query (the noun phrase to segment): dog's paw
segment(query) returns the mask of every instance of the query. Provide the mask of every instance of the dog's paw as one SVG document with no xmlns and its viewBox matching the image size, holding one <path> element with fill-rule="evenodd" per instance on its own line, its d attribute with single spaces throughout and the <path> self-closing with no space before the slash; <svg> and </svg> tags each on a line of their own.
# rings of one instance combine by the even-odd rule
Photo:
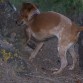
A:
<svg viewBox="0 0 83 83">
<path fill-rule="evenodd" d="M 54 68 L 50 70 L 52 70 L 52 75 L 57 75 L 62 73 L 62 69 L 61 69 Z"/>
<path fill-rule="evenodd" d="M 29 61 L 32 62 L 35 57 L 29 57 Z"/>
<path fill-rule="evenodd" d="M 33 60 L 33 58 L 29 57 L 29 61 L 32 62 Z"/>
<path fill-rule="evenodd" d="M 73 70 L 74 68 L 73 64 L 72 66 L 69 67 L 69 70 Z"/>
<path fill-rule="evenodd" d="M 57 75 L 60 74 L 60 71 L 55 71 L 54 70 L 53 75 Z"/>
<path fill-rule="evenodd" d="M 58 68 L 52 68 L 49 70 L 54 71 L 58 71 Z"/>
<path fill-rule="evenodd" d="M 51 70 L 53 75 L 60 73 L 57 71 L 60 69 L 56 68 L 52 68 L 49 70 Z"/>
</svg>

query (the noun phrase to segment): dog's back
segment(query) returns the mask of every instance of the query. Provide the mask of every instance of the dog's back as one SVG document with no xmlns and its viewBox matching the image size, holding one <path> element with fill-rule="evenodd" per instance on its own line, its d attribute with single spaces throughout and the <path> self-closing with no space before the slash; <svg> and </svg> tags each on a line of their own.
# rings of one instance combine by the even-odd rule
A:
<svg viewBox="0 0 83 83">
<path fill-rule="evenodd" d="M 50 37 L 52 35 L 53 36 L 54 35 L 58 37 L 59 38 L 63 36 L 65 39 L 67 36 L 68 39 L 68 36 L 72 36 L 72 37 L 69 38 L 72 38 L 74 36 L 72 35 L 76 36 L 77 34 L 77 29 L 78 31 L 77 27 L 78 26 L 73 23 L 72 22 L 70 19 L 61 14 L 54 12 L 43 12 L 45 13 L 41 13 L 31 18 L 33 19 L 30 21 L 29 22 L 29 26 L 30 26 L 33 33 L 34 33 L 33 36 L 39 39 L 44 39 L 42 38 Z M 65 35 L 66 37 L 64 37 Z"/>
<path fill-rule="evenodd" d="M 72 23 L 70 19 L 58 13 L 54 12 L 43 12 L 45 13 L 41 13 L 36 16 L 33 17 L 33 21 L 31 22 L 30 23 L 31 28 L 36 31 L 39 30 L 43 29 L 46 30 L 44 29 L 48 30 L 53 29 L 51 28 L 57 27 L 61 25 L 63 27 L 67 25 L 68 26 L 72 25 Z M 40 25 L 41 25 L 41 26 L 40 27 Z M 34 28 L 33 29 L 33 27 L 34 27 Z"/>
</svg>

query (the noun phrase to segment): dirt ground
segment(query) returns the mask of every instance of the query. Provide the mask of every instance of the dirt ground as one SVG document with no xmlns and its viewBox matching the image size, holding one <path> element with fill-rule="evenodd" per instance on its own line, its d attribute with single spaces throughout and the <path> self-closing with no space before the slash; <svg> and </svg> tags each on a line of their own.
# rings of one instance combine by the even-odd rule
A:
<svg viewBox="0 0 83 83">
<path fill-rule="evenodd" d="M 83 71 L 81 71 L 78 65 L 78 62 L 76 66 L 76 67 L 73 71 L 69 71 L 68 69 L 69 65 L 71 65 L 72 64 L 71 57 L 68 57 L 68 59 L 69 63 L 67 68 L 65 68 L 65 70 L 61 73 L 58 75 L 53 75 L 53 72 L 50 71 L 51 68 L 55 68 L 60 66 L 60 62 L 58 57 L 57 56 L 58 52 L 57 51 L 57 38 L 54 39 L 49 41 L 44 44 L 44 45 L 36 57 L 31 63 L 28 59 L 28 57 L 29 57 L 32 50 L 28 47 L 26 47 L 22 45 L 24 43 L 20 42 L 22 43 L 18 42 L 20 43 L 20 48 L 18 45 L 17 47 L 17 51 L 14 47 L 13 48 L 14 44 L 12 45 L 4 41 L 0 40 L 0 43 L 2 47 L 0 53 L 1 53 L 0 66 L 0 83 L 80 83 L 81 80 L 81 83 L 82 83 L 83 79 Z M 9 46 L 9 50 L 5 48 L 4 47 L 6 47 Z M 3 52 L 3 48 L 5 49 L 5 52 Z M 11 55 L 9 56 L 8 52 L 9 54 L 11 51 Z M 14 55 L 16 51 L 17 54 L 18 55 Z M 15 51 L 13 51 L 14 49 Z"/>
<path fill-rule="evenodd" d="M 18 26 L 14 23 L 17 17 L 14 17 L 15 19 L 12 19 L 12 17 L 6 18 L 7 17 L 2 15 L 4 14 L 0 14 L 0 46 L 0 83 L 83 83 L 83 71 L 80 69 L 79 64 L 79 59 L 74 70 L 72 71 L 68 70 L 69 67 L 72 63 L 71 57 L 69 56 L 68 55 L 68 60 L 69 64 L 68 65 L 64 70 L 63 72 L 58 75 L 53 75 L 53 72 L 51 71 L 50 70 L 54 68 L 59 68 L 60 66 L 60 60 L 58 56 L 57 46 L 58 42 L 57 38 L 55 38 L 46 42 L 37 55 L 35 59 L 31 62 L 28 59 L 32 51 L 33 50 L 26 45 L 25 46 L 25 41 L 24 28 L 22 28 L 27 26 Z M 79 56 L 77 57 L 79 58 Z"/>
</svg>

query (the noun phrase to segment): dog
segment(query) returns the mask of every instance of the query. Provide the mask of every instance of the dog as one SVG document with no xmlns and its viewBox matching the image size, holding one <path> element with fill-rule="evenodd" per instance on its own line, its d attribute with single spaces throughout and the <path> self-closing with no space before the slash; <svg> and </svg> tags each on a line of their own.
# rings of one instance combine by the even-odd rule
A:
<svg viewBox="0 0 83 83">
<path fill-rule="evenodd" d="M 31 3 L 23 3 L 21 8 L 19 17 L 17 21 L 17 24 L 23 24 L 23 23 L 27 25 L 26 32 L 27 36 L 28 34 L 29 39 L 26 41 L 29 42 L 31 38 L 32 35 L 36 40 L 40 41 L 36 47 L 31 54 L 31 57 L 30 55 L 29 60 L 33 60 L 33 58 L 35 58 L 38 52 L 43 45 L 44 44 L 44 40 L 48 38 L 50 38 L 56 36 L 58 39 L 58 48 L 59 56 L 61 61 L 61 65 L 60 69 L 57 69 L 59 70 L 53 72 L 53 74 L 57 74 L 61 72 L 67 65 L 68 63 L 67 58 L 67 54 L 66 54 L 69 49 L 69 51 L 71 55 L 73 60 L 73 64 L 71 65 L 69 69 L 72 70 L 74 69 L 77 59 L 77 55 L 76 57 L 77 54 L 74 49 L 74 45 L 75 45 L 79 35 L 80 30 L 81 31 L 83 31 L 83 27 L 81 27 L 77 25 L 68 18 L 65 16 L 59 13 L 51 11 L 47 12 L 42 12 L 41 14 L 38 8 L 35 4 Z"/>
</svg>

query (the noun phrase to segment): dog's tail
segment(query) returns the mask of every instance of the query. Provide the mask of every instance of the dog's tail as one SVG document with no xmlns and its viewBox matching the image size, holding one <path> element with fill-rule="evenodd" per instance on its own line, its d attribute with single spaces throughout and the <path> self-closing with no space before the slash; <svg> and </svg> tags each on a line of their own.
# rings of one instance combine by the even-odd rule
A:
<svg viewBox="0 0 83 83">
<path fill-rule="evenodd" d="M 79 32 L 83 31 L 83 26 L 79 26 L 81 27 L 78 27 L 78 32 Z"/>
</svg>

